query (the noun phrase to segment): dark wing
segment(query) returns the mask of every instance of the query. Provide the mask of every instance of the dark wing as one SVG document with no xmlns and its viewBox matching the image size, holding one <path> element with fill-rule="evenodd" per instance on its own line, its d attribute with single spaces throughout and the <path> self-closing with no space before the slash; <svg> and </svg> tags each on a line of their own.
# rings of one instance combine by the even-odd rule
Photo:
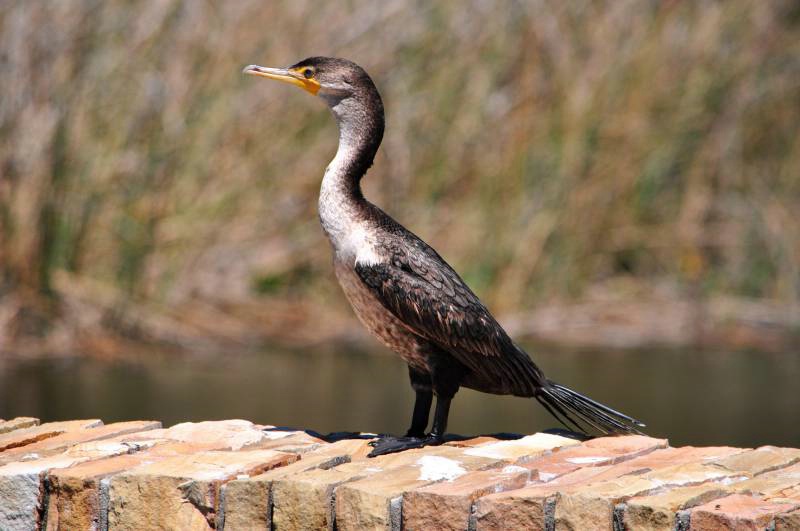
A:
<svg viewBox="0 0 800 531">
<path fill-rule="evenodd" d="M 389 262 L 372 265 L 356 263 L 355 272 L 381 304 L 402 321 L 412 332 L 433 342 L 451 354 L 472 372 L 466 379 L 476 381 L 488 390 L 531 396 L 536 386 L 542 379 L 541 373 L 526 354 L 517 347 L 487 309 L 452 268 L 429 246 L 410 234 L 400 246 L 387 243 L 385 249 L 391 257 Z"/>
</svg>

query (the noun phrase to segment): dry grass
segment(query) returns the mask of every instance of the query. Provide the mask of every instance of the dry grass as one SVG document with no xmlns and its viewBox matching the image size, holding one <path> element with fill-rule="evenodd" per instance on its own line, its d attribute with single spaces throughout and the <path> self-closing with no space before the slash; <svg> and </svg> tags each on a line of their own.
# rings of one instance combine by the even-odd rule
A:
<svg viewBox="0 0 800 531">
<path fill-rule="evenodd" d="M 130 307 L 142 304 L 179 317 L 185 308 L 214 307 L 213 316 L 273 300 L 303 300 L 335 312 L 346 308 L 329 271 L 328 250 L 316 221 L 316 193 L 323 169 L 335 150 L 335 126 L 321 103 L 291 89 L 240 76 L 244 64 L 285 65 L 312 54 L 348 56 L 368 68 L 387 103 L 388 132 L 376 164 L 366 181 L 367 195 L 438 248 L 492 307 L 501 312 L 526 310 L 557 301 L 584 299 L 598 285 L 614 290 L 620 278 L 698 300 L 717 295 L 758 298 L 790 304 L 800 303 L 800 24 L 798 5 L 794 1 L 602 2 L 445 3 L 409 2 L 184 2 L 175 0 L 38 2 L 0 1 L 0 307 L 0 328 L 7 337 L 53 332 L 53 316 L 72 317 L 58 296 L 75 290 L 58 288 L 57 275 L 115 292 L 114 303 L 75 327 L 115 326 Z"/>
</svg>

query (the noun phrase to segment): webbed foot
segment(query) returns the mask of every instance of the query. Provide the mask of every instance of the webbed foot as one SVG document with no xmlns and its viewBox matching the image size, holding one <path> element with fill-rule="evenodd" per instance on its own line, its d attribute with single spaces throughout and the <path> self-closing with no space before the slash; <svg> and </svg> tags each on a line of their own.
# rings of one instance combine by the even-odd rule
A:
<svg viewBox="0 0 800 531">
<path fill-rule="evenodd" d="M 387 454 L 401 452 L 406 450 L 428 446 L 442 445 L 443 441 L 441 437 L 436 437 L 432 435 L 428 435 L 423 437 L 406 436 L 402 437 L 389 436 L 385 436 L 375 441 L 368 443 L 374 448 L 368 455 L 368 457 L 374 457 Z"/>
</svg>

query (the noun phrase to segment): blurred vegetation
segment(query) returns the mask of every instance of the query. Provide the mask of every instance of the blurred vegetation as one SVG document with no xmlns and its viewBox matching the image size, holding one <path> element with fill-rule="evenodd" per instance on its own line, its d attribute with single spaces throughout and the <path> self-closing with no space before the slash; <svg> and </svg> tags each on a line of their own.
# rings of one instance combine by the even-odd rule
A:
<svg viewBox="0 0 800 531">
<path fill-rule="evenodd" d="M 9 1 L 0 5 L 0 338 L 69 337 L 85 329 L 116 329 L 135 337 L 143 330 L 166 338 L 203 331 L 233 338 L 262 337 L 310 320 L 318 329 L 341 326 L 350 316 L 330 272 L 329 250 L 316 220 L 316 200 L 322 172 L 336 148 L 335 124 L 322 103 L 289 87 L 239 75 L 246 63 L 283 66 L 313 54 L 350 57 L 368 70 L 384 95 L 388 134 L 365 184 L 366 195 L 435 246 L 499 314 L 588 298 L 597 289 L 626 291 L 632 297 L 664 290 L 675 298 L 744 297 L 794 305 L 800 302 L 800 6 L 796 1 L 681 1 L 379 2 L 113 0 Z"/>
</svg>

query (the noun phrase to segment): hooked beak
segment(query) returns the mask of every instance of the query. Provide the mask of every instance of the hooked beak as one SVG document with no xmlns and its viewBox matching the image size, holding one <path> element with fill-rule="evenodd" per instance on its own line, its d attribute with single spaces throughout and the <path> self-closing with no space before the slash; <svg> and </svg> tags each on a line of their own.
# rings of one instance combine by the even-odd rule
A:
<svg viewBox="0 0 800 531">
<path fill-rule="evenodd" d="M 316 95 L 320 88 L 319 82 L 313 79 L 308 79 L 298 72 L 288 69 L 263 67 L 256 65 L 249 65 L 243 69 L 242 73 L 246 74 L 263 77 L 280 81 L 297 86 L 307 91 L 313 95 Z"/>
</svg>

